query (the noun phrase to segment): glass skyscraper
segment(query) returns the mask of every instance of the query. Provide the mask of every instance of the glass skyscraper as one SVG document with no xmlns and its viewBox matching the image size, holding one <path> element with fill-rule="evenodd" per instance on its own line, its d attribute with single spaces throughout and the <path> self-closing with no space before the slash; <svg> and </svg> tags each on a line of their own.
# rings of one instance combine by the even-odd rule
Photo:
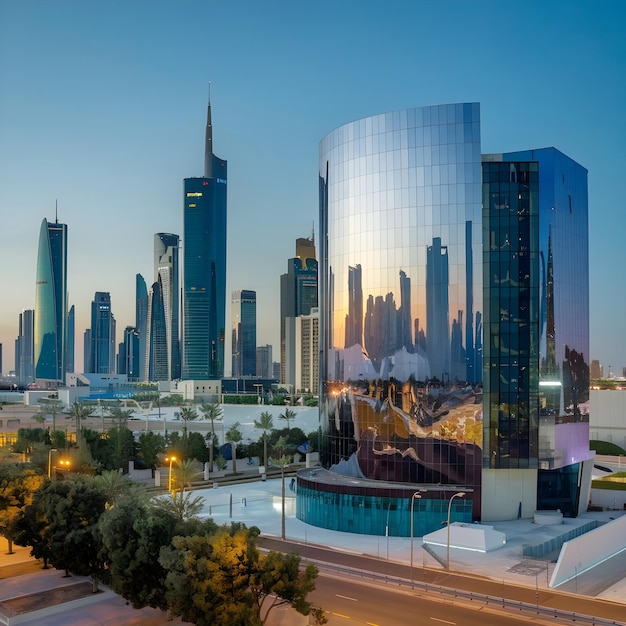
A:
<svg viewBox="0 0 626 626">
<path fill-rule="evenodd" d="M 103 374 L 115 373 L 116 369 L 115 351 L 116 347 L 116 323 L 111 308 L 110 292 L 96 292 L 91 306 L 91 342 L 90 371 L 94 373 Z"/>
<path fill-rule="evenodd" d="M 159 305 L 163 307 L 163 311 L 157 315 L 163 318 L 165 327 L 164 346 L 160 348 L 151 348 L 151 350 L 166 355 L 164 380 L 181 379 L 181 367 L 179 329 L 179 240 L 178 235 L 166 233 L 157 233 L 154 237 L 154 258 L 155 280 L 159 285 L 160 299 L 152 306 Z M 152 340 L 156 339 L 157 335 L 151 335 Z"/>
<path fill-rule="evenodd" d="M 414 514 L 416 535 L 438 529 L 453 494 L 465 493 L 452 501 L 452 521 L 513 518 L 569 501 L 571 515 L 584 500 L 585 420 L 563 415 L 573 403 L 572 384 L 561 384 L 560 418 L 547 419 L 556 386 L 556 367 L 576 381 L 578 406 L 584 406 L 584 360 L 588 354 L 587 273 L 579 266 L 586 265 L 586 171 L 556 151 L 501 155 L 497 158 L 481 157 L 479 104 L 465 103 L 411 109 L 370 117 L 342 126 L 328 134 L 320 143 L 320 417 L 322 470 L 299 472 L 296 515 L 309 523 L 347 531 L 376 534 L 409 535 L 411 496 L 421 490 Z M 561 286 L 557 288 L 556 248 L 563 263 L 563 250 L 577 250 L 578 259 L 558 272 Z M 550 338 L 559 322 L 565 328 L 558 351 Z M 569 191 L 561 190 L 561 170 L 553 165 L 561 156 Z M 573 266 L 579 272 L 577 287 L 566 296 Z M 567 324 L 564 319 L 566 298 L 577 300 Z M 552 219 L 542 213 L 542 201 L 551 207 Z M 555 222 L 546 231 L 541 228 L 541 218 Z M 550 305 L 550 294 L 562 299 L 559 307 Z M 558 433 L 560 424 L 575 427 Z M 571 213 L 554 221 L 561 210 Z"/>
<path fill-rule="evenodd" d="M 50 223 L 44 217 L 40 230 L 36 278 L 34 343 L 35 376 L 36 379 L 52 386 L 64 383 L 66 366 L 67 328 L 67 226 L 58 222 Z"/>
<path fill-rule="evenodd" d="M 224 374 L 225 310 L 226 300 L 226 239 L 227 217 L 227 163 L 213 154 L 212 139 L 211 106 L 209 101 L 207 116 L 204 177 L 184 179 L 183 289 L 183 357 L 182 374 L 184 379 L 201 380 L 220 379 Z"/>
<path fill-rule="evenodd" d="M 147 344 L 146 340 L 147 336 L 148 304 L 148 297 L 147 286 L 145 280 L 141 274 L 136 274 L 136 314 L 135 327 L 138 333 L 137 345 L 139 364 L 138 362 L 137 379 L 140 381 L 148 381 L 148 362 L 149 358 L 147 350 Z"/>
<path fill-rule="evenodd" d="M 232 291 L 231 309 L 232 325 L 232 378 L 249 377 L 256 376 L 256 292 L 251 290 Z"/>
</svg>

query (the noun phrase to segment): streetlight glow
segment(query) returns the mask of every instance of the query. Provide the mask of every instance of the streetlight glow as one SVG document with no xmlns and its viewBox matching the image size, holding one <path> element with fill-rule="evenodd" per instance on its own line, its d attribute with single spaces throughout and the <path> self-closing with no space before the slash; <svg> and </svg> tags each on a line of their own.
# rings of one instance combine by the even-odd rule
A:
<svg viewBox="0 0 626 626">
<path fill-rule="evenodd" d="M 448 507 L 447 526 L 447 550 L 446 569 L 450 570 L 450 524 L 451 508 L 452 502 L 455 498 L 459 497 L 460 498 L 465 496 L 467 494 L 464 492 L 459 492 L 451 496 Z"/>
<path fill-rule="evenodd" d="M 168 462 L 169 460 L 169 471 L 168 486 L 168 490 L 171 494 L 172 490 L 172 463 L 178 460 L 176 458 L 175 456 L 170 456 L 172 457 L 166 457 L 165 461 Z"/>
<path fill-rule="evenodd" d="M 415 499 L 421 499 L 421 493 L 425 493 L 425 490 L 419 490 L 414 493 L 411 498 L 410 517 L 410 536 L 411 540 L 410 545 L 410 561 L 411 583 L 413 580 L 413 540 L 414 532 L 413 534 L 414 524 L 414 503 Z"/>
</svg>

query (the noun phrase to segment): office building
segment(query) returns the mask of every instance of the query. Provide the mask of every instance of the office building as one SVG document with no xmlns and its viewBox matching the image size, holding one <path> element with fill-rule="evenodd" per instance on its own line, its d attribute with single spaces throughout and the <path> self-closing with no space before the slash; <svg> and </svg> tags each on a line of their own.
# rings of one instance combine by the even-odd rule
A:
<svg viewBox="0 0 626 626">
<path fill-rule="evenodd" d="M 417 108 L 374 116 L 343 125 L 326 136 L 320 144 L 320 378 L 321 460 L 328 473 L 303 471 L 298 475 L 297 517 L 310 523 L 343 531 L 408 536 L 412 520 L 416 536 L 436 530 L 450 509 L 452 521 L 492 520 L 531 517 L 536 509 L 558 509 L 571 517 L 587 509 L 592 461 L 588 448 L 588 275 L 586 170 L 554 148 L 481 156 L 479 104 L 470 103 Z"/>
<path fill-rule="evenodd" d="M 73 373 L 75 370 L 75 308 L 73 304 L 69 309 L 67 320 L 67 340 L 66 373 Z"/>
<path fill-rule="evenodd" d="M 232 326 L 231 330 L 232 344 L 232 378 L 239 378 L 256 376 L 256 292 L 251 290 L 232 291 L 231 310 Z"/>
<path fill-rule="evenodd" d="M 281 370 L 280 383 L 295 386 L 295 318 L 301 315 L 309 315 L 312 307 L 318 306 L 318 263 L 316 259 L 314 237 L 309 238 L 297 238 L 296 243 L 296 256 L 288 260 L 287 273 L 281 275 L 280 288 L 280 332 Z"/>
<path fill-rule="evenodd" d="M 35 377 L 39 384 L 53 388 L 64 383 L 66 367 L 67 331 L 67 226 L 58 222 L 50 223 L 44 217 L 40 230 L 36 278 L 34 342 Z"/>
<path fill-rule="evenodd" d="M 273 347 L 269 344 L 257 347 L 256 352 L 256 377 L 270 379 L 273 377 L 273 366 L 272 355 Z"/>
<path fill-rule="evenodd" d="M 25 310 L 19 314 L 18 329 L 18 336 L 15 343 L 15 369 L 17 384 L 21 386 L 27 386 L 35 381 L 34 364 L 34 310 Z"/>
<path fill-rule="evenodd" d="M 295 371 L 295 393 L 319 395 L 319 307 L 312 307 L 309 315 L 303 315 L 295 318 L 295 344 L 296 348 Z"/>
<path fill-rule="evenodd" d="M 146 357 L 139 352 L 139 341 L 140 337 L 139 332 L 136 327 L 128 326 L 124 329 L 123 342 L 119 344 L 117 367 L 117 374 L 126 374 L 128 382 L 135 382 L 139 381 L 140 361 Z"/>
<path fill-rule="evenodd" d="M 110 292 L 96 292 L 92 302 L 91 311 L 90 355 L 89 359 L 90 373 L 103 374 L 114 374 L 116 365 L 115 353 L 116 345 L 116 323 L 111 308 Z"/>
<path fill-rule="evenodd" d="M 599 360 L 592 360 L 590 364 L 590 380 L 599 380 L 603 378 L 604 372 L 604 367 L 600 364 Z"/>
<path fill-rule="evenodd" d="M 199 380 L 219 380 L 224 374 L 225 309 L 226 301 L 226 243 L 227 221 L 227 162 L 213 155 L 213 144 L 211 114 L 211 105 L 209 100 L 206 129 L 204 177 L 184 179 L 183 285 L 183 318 L 182 375 L 184 379 Z"/>
<path fill-rule="evenodd" d="M 157 233 L 154 237 L 154 258 L 155 282 L 159 282 L 163 310 L 162 314 L 165 324 L 165 345 L 164 349 L 167 359 L 165 380 L 181 379 L 181 367 L 179 329 L 179 239 L 178 235 L 166 233 Z"/>
<path fill-rule="evenodd" d="M 139 381 L 148 381 L 148 371 L 146 368 L 146 364 L 149 360 L 146 341 L 147 333 L 148 307 L 148 295 L 147 286 L 145 280 L 141 274 L 136 274 L 136 312 L 135 327 L 138 333 L 138 348 L 139 368 L 137 374 Z"/>
<path fill-rule="evenodd" d="M 145 367 L 148 381 L 162 381 L 169 380 L 169 366 L 166 323 L 164 301 L 161 281 L 153 283 L 148 294 L 148 308 L 146 344 L 147 349 Z"/>
</svg>

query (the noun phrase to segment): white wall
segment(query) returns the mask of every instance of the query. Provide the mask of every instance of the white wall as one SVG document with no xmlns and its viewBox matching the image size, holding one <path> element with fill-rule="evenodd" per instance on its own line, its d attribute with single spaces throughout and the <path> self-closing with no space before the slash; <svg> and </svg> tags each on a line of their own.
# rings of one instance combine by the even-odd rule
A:
<svg viewBox="0 0 626 626">
<path fill-rule="evenodd" d="M 614 443 L 626 449 L 626 390 L 590 390 L 590 438 Z"/>
<path fill-rule="evenodd" d="M 522 518 L 532 518 L 536 509 L 537 497 L 537 487 L 538 471 L 534 469 L 482 469 L 482 499 L 481 520 L 485 522 L 517 519 L 520 501 L 522 505 Z"/>
</svg>

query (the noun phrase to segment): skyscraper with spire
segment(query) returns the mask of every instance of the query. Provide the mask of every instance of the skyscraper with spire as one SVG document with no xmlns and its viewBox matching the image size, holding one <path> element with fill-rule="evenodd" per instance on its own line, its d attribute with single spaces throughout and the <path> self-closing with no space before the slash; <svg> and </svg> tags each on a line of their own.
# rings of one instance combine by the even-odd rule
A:
<svg viewBox="0 0 626 626">
<path fill-rule="evenodd" d="M 206 124 L 204 177 L 184 179 L 183 285 L 183 337 L 182 354 L 183 358 L 182 375 L 184 379 L 199 380 L 220 379 L 224 373 L 224 353 L 226 286 L 227 168 L 227 162 L 213 154 L 213 145 L 210 96 L 209 98 Z"/>
</svg>

